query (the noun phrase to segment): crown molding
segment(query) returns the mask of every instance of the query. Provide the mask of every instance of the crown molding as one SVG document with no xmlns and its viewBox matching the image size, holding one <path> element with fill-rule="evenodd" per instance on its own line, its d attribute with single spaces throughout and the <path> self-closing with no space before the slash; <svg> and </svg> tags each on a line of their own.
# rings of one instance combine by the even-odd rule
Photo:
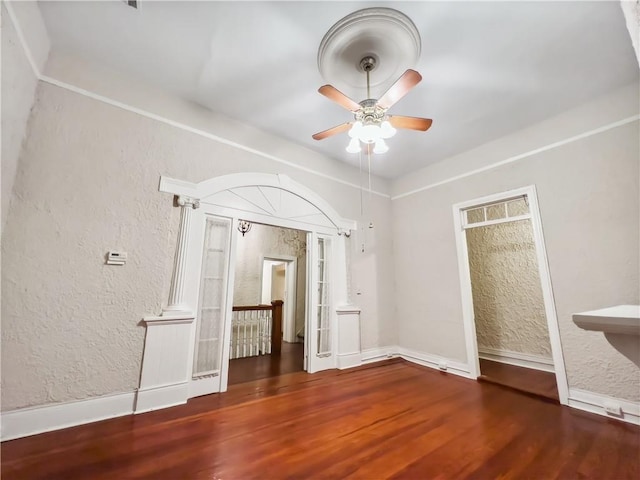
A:
<svg viewBox="0 0 640 480">
<path fill-rule="evenodd" d="M 509 164 L 515 162 L 525 159 L 543 152 L 547 151 L 581 140 L 640 120 L 640 113 L 599 127 L 552 143 L 529 151 L 467 172 L 430 184 L 396 195 L 390 197 L 392 201 L 400 199 L 446 184 Z"/>
</svg>

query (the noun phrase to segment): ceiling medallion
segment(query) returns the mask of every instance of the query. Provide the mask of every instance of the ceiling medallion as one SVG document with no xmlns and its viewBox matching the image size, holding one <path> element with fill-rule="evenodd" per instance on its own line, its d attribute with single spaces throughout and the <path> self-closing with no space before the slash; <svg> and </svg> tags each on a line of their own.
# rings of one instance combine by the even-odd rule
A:
<svg viewBox="0 0 640 480">
<path fill-rule="evenodd" d="M 376 74 L 371 83 L 371 89 L 383 88 L 399 77 L 406 69 L 414 66 L 419 58 L 421 51 L 421 39 L 415 24 L 403 13 L 391 8 L 367 8 L 351 13 L 340 20 L 330 28 L 321 41 L 317 55 L 318 68 L 324 80 L 356 97 L 364 97 L 362 58 L 372 57 L 376 64 Z"/>
<path fill-rule="evenodd" d="M 414 24 L 403 13 L 387 8 L 373 8 L 358 11 L 344 18 L 332 27 L 322 40 L 318 54 L 318 66 L 324 78 L 338 84 L 343 90 L 345 84 L 350 87 L 367 85 L 361 100 L 357 102 L 330 83 L 319 88 L 319 93 L 351 112 L 354 121 L 340 124 L 312 135 L 315 140 L 321 140 L 347 131 L 351 139 L 345 150 L 350 153 L 360 153 L 365 145 L 367 154 L 388 152 L 385 140 L 393 136 L 398 128 L 425 131 L 432 125 L 432 119 L 391 115 L 387 111 L 422 80 L 422 75 L 408 67 L 398 78 L 395 70 L 405 68 L 407 62 L 415 63 L 420 53 L 420 37 Z M 372 95 L 371 86 L 387 83 L 390 77 L 396 81 L 379 96 Z"/>
</svg>

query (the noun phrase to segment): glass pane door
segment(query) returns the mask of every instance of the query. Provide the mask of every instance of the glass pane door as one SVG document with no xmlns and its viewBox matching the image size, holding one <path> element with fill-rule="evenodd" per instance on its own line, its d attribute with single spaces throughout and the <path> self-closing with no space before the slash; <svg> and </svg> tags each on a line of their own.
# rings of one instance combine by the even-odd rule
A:
<svg viewBox="0 0 640 480">
<path fill-rule="evenodd" d="M 334 331 L 334 314 L 332 306 L 332 270 L 331 241 L 330 237 L 326 237 L 311 233 L 309 237 L 308 245 L 309 269 L 310 273 L 309 278 L 309 304 L 311 308 L 308 349 L 308 369 L 310 373 L 335 367 L 334 343 L 333 339 Z"/>
<path fill-rule="evenodd" d="M 198 314 L 193 373 L 194 378 L 211 375 L 216 375 L 220 374 L 222 351 L 222 340 L 224 324 L 225 304 L 228 280 L 228 266 L 231 222 L 227 219 L 207 216 L 206 220 L 200 295 L 199 316 Z"/>
</svg>

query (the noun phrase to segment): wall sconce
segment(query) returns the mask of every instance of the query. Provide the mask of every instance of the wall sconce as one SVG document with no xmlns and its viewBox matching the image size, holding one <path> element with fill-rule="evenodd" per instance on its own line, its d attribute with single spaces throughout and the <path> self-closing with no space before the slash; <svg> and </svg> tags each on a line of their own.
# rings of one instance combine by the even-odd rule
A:
<svg viewBox="0 0 640 480">
<path fill-rule="evenodd" d="M 252 225 L 249 221 L 243 220 L 239 220 L 237 229 L 242 234 L 243 238 L 247 232 L 251 230 Z"/>
</svg>

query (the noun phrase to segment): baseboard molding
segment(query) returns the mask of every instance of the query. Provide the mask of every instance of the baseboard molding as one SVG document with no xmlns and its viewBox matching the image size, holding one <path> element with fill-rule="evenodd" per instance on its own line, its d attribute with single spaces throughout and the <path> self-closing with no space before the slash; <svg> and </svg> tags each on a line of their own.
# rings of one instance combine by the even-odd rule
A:
<svg viewBox="0 0 640 480">
<path fill-rule="evenodd" d="M 604 395 L 579 389 L 569 388 L 569 406 L 574 408 L 632 424 L 640 425 L 640 403 L 617 398 Z M 621 415 L 615 415 L 607 413 L 604 405 L 619 406 L 621 410 Z"/>
<path fill-rule="evenodd" d="M 415 351 L 397 346 L 387 346 L 363 350 L 361 354 L 361 364 L 366 364 L 393 358 L 400 357 L 407 361 L 431 368 L 467 378 L 476 379 L 471 374 L 467 364 L 439 356 Z M 446 365 L 446 370 L 441 369 L 441 365 Z"/>
<path fill-rule="evenodd" d="M 460 362 L 439 356 L 411 350 L 404 348 L 399 348 L 399 356 L 407 361 L 431 368 L 448 373 L 476 380 L 475 379 L 470 372 L 469 366 L 465 363 Z"/>
<path fill-rule="evenodd" d="M 366 364 L 389 359 L 398 356 L 399 347 L 395 346 L 388 346 L 384 347 L 379 347 L 362 350 L 361 354 L 361 364 Z"/>
<path fill-rule="evenodd" d="M 138 390 L 137 399 L 134 413 L 137 414 L 174 406 L 184 404 L 187 402 L 189 394 L 189 382 L 181 382 L 179 383 L 152 387 L 142 388 Z"/>
<path fill-rule="evenodd" d="M 479 349 L 479 357 L 482 359 L 491 360 L 496 362 L 538 370 L 553 373 L 555 372 L 553 361 L 553 359 L 537 355 L 520 353 L 507 350 L 488 348 L 483 347 Z"/>
<path fill-rule="evenodd" d="M 354 367 L 362 365 L 362 356 L 360 352 L 356 352 L 348 354 L 337 354 L 337 365 L 338 369 L 345 369 Z"/>
<path fill-rule="evenodd" d="M 95 397 L 84 400 L 26 408 L 1 413 L 1 428 L 0 439 L 4 441 L 56 430 L 126 415 L 133 413 L 135 401 L 135 392 Z"/>
</svg>

